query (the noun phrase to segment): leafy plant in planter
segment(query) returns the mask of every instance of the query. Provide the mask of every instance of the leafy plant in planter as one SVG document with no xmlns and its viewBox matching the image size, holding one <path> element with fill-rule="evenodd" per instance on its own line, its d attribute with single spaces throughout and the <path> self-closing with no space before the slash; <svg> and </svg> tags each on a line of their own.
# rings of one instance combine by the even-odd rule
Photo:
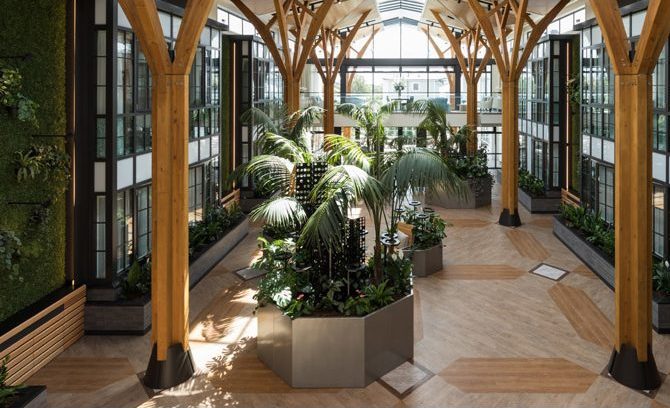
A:
<svg viewBox="0 0 670 408">
<path fill-rule="evenodd" d="M 208 245 L 222 238 L 227 232 L 241 221 L 244 215 L 237 204 L 227 208 L 219 204 L 215 204 L 208 206 L 202 220 L 194 222 L 189 225 L 189 256 L 193 257 L 198 252 Z"/>
<path fill-rule="evenodd" d="M 413 209 L 408 209 L 403 215 L 403 220 L 408 224 L 413 225 L 413 244 L 411 249 L 416 250 L 424 250 L 442 244 L 442 240 L 446 237 L 445 231 L 448 224 L 436 213 L 431 213 L 426 217 L 422 217 L 423 213 Z"/>
<path fill-rule="evenodd" d="M 122 294 L 122 298 L 129 299 L 142 296 L 151 292 L 151 263 L 150 258 L 146 259 L 141 261 L 136 260 L 128 271 L 126 278 L 121 284 Z"/>
<path fill-rule="evenodd" d="M 0 269 L 8 273 L 10 279 L 13 280 L 23 281 L 23 279 L 20 275 L 20 263 L 22 255 L 22 242 L 16 235 L 14 232 L 5 230 L 0 230 Z"/>
<path fill-rule="evenodd" d="M 23 151 L 16 152 L 17 159 L 15 160 L 17 181 L 22 182 L 36 179 L 41 176 L 43 181 L 48 182 L 54 187 L 54 193 L 53 197 L 55 201 L 64 193 L 70 180 L 70 159 L 69 155 L 56 145 L 33 145 Z"/>
<path fill-rule="evenodd" d="M 599 212 L 595 212 L 580 206 L 563 205 L 559 209 L 559 214 L 568 227 L 580 231 L 587 241 L 593 244 L 610 257 L 614 256 L 615 235 L 613 227 L 603 220 Z"/>
<path fill-rule="evenodd" d="M 21 93 L 23 78 L 18 69 L 11 67 L 0 65 L 0 102 L 11 114 L 16 116 L 20 120 L 24 122 L 28 122 L 35 125 L 37 124 L 36 115 L 37 104 L 33 101 Z"/>
<path fill-rule="evenodd" d="M 0 405 L 4 406 L 4 403 L 8 401 L 8 399 L 16 394 L 20 389 L 25 388 L 22 386 L 11 386 L 6 383 L 7 379 L 9 375 L 8 370 L 8 365 L 10 358 L 8 354 L 0 363 Z"/>
<path fill-rule="evenodd" d="M 546 195 L 546 193 L 544 181 L 536 177 L 532 174 L 526 170 L 520 168 L 519 173 L 519 188 L 527 193 L 533 197 L 542 197 Z"/>
<path fill-rule="evenodd" d="M 658 262 L 654 264 L 652 277 L 653 283 L 653 290 L 663 297 L 670 297 L 670 262 L 667 260 L 663 260 Z"/>
</svg>

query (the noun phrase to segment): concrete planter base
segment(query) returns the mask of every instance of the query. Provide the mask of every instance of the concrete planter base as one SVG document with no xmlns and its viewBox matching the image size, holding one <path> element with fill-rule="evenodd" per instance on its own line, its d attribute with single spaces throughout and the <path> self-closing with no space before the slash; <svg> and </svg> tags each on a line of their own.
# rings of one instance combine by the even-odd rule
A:
<svg viewBox="0 0 670 408">
<path fill-rule="evenodd" d="M 44 386 L 29 386 L 24 388 L 19 389 L 16 394 L 6 400 L 3 407 L 10 408 L 48 408 L 47 399 L 47 388 Z"/>
<path fill-rule="evenodd" d="M 576 232 L 566 226 L 557 215 L 554 219 L 554 234 L 604 282 L 612 290 L 615 284 L 615 269 L 612 261 L 608 258 Z M 655 294 L 652 300 L 652 327 L 657 333 L 664 334 L 670 333 L 670 298 L 666 298 Z"/>
<path fill-rule="evenodd" d="M 106 301 L 87 302 L 85 309 L 85 323 L 84 327 L 87 334 L 114 334 L 143 335 L 151 328 L 151 300 L 150 295 L 134 299 L 110 302 Z M 246 217 L 241 222 L 218 241 L 212 245 L 189 265 L 189 287 L 192 288 L 238 244 L 249 232 L 249 221 Z"/>
<path fill-rule="evenodd" d="M 405 255 L 411 257 L 413 265 L 413 275 L 417 277 L 426 277 L 443 269 L 443 259 L 442 244 L 423 250 L 402 249 Z"/>
<path fill-rule="evenodd" d="M 518 190 L 518 198 L 520 203 L 531 213 L 556 213 L 558 212 L 562 201 L 560 192 L 552 191 L 548 191 L 546 197 L 533 197 L 520 188 Z"/>
<path fill-rule="evenodd" d="M 414 346 L 413 331 L 413 295 L 409 295 L 364 317 L 303 317 L 292 320 L 271 304 L 258 309 L 258 358 L 291 386 L 297 388 L 363 388 L 413 357 Z"/>
<path fill-rule="evenodd" d="M 473 209 L 491 205 L 491 188 L 484 188 L 480 191 L 477 192 L 476 183 L 472 181 L 468 181 L 466 192 L 464 197 L 457 197 L 442 191 L 434 193 L 428 193 L 426 197 L 426 202 L 428 205 L 432 205 L 447 209 Z"/>
</svg>

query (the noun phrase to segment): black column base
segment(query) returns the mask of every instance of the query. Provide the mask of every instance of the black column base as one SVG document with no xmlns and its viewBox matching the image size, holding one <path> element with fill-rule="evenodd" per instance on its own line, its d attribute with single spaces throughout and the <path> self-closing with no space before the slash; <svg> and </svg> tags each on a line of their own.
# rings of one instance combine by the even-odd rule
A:
<svg viewBox="0 0 670 408">
<path fill-rule="evenodd" d="M 504 226 L 511 227 L 517 227 L 522 225 L 519 215 L 518 210 L 513 214 L 510 214 L 509 209 L 504 209 L 501 214 L 499 220 L 499 224 Z"/>
<path fill-rule="evenodd" d="M 638 361 L 636 349 L 626 345 L 622 345 L 619 353 L 615 348 L 613 351 L 608 364 L 608 373 L 618 382 L 633 389 L 647 391 L 654 390 L 660 387 L 662 380 L 656 365 L 650 344 L 648 350 L 647 361 L 642 362 Z"/>
<path fill-rule="evenodd" d="M 148 366 L 143 381 L 146 386 L 153 389 L 165 389 L 173 387 L 184 382 L 192 377 L 195 371 L 195 367 L 190 350 L 184 351 L 181 344 L 176 344 L 169 347 L 167 351 L 167 359 L 164 361 L 157 360 L 157 345 L 154 343 Z"/>
</svg>

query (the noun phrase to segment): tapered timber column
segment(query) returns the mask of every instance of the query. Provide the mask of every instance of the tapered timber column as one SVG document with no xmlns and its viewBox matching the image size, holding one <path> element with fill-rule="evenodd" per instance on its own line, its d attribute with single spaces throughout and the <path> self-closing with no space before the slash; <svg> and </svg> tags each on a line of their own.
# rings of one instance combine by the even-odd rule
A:
<svg viewBox="0 0 670 408">
<path fill-rule="evenodd" d="M 502 201 L 502 210 L 499 221 L 501 225 L 513 227 L 522 225 L 518 212 L 518 172 L 519 168 L 518 157 L 518 80 L 535 46 L 548 26 L 570 0 L 558 0 L 554 2 L 546 2 L 554 5 L 537 21 L 533 21 L 527 11 L 529 0 L 506 0 L 493 3 L 491 10 L 485 10 L 478 0 L 468 0 L 471 8 L 475 14 L 494 57 L 503 83 L 503 115 L 502 187 L 501 191 Z M 522 49 L 522 39 L 529 30 L 529 34 Z M 510 31 L 509 26 L 513 20 L 514 30 Z M 496 24 L 495 31 L 492 19 Z M 513 37 L 508 38 L 511 32 Z"/>
<path fill-rule="evenodd" d="M 502 181 L 501 198 L 503 210 L 500 216 L 499 223 L 505 226 L 520 226 L 521 222 L 518 211 L 518 152 L 519 148 L 518 129 L 518 82 L 515 80 L 508 80 L 502 82 L 502 100 L 503 104 L 502 131 L 502 154 L 504 158 L 502 165 Z"/>
<path fill-rule="evenodd" d="M 341 32 L 337 27 L 321 28 L 319 38 L 316 43 L 323 53 L 323 64 L 313 49 L 310 55 L 311 59 L 317 70 L 322 80 L 324 88 L 324 105 L 323 126 L 325 135 L 334 133 L 335 128 L 334 124 L 335 106 L 334 98 L 335 96 L 334 87 L 343 62 L 350 48 L 353 41 L 371 10 L 367 10 L 362 12 L 354 26 L 348 31 Z"/>
<path fill-rule="evenodd" d="M 467 144 L 467 148 L 468 154 L 472 155 L 476 153 L 478 143 L 477 138 L 477 129 L 479 124 L 478 105 L 478 94 L 477 90 L 480 77 L 489 63 L 491 58 L 491 50 L 485 40 L 480 23 L 473 27 L 469 27 L 465 32 L 461 33 L 458 37 L 452 32 L 453 28 L 448 25 L 442 15 L 440 9 L 431 9 L 432 13 L 449 42 L 452 50 L 459 63 L 467 88 L 467 100 L 466 117 L 467 125 L 471 131 L 471 136 Z M 482 59 L 476 58 L 481 49 L 485 51 Z M 431 39 L 434 47 L 439 50 L 435 42 Z"/>
<path fill-rule="evenodd" d="M 213 5 L 213 0 L 188 1 L 173 52 L 169 53 L 154 0 L 118 0 L 142 46 L 153 78 L 152 99 L 152 125 L 153 129 L 152 152 L 152 291 L 152 349 L 146 374 L 143 380 L 146 386 L 156 389 L 170 388 L 190 378 L 195 371 L 188 344 L 189 323 L 188 234 L 188 171 L 189 75 L 201 32 Z"/>
<path fill-rule="evenodd" d="M 300 82 L 306 63 L 312 52 L 320 29 L 326 16 L 336 0 L 311 1 L 291 0 L 273 0 L 274 14 L 268 22 L 261 20 L 252 9 L 256 3 L 262 3 L 242 0 L 230 0 L 235 7 L 249 20 L 265 43 L 284 82 L 284 100 L 287 109 L 291 115 L 300 109 Z M 293 41 L 289 38 L 293 35 Z"/>
<path fill-rule="evenodd" d="M 635 75 L 615 75 L 615 184 L 617 192 L 615 196 L 615 289 L 616 311 L 615 346 L 609 366 L 609 373 L 624 385 L 639 389 L 654 389 L 660 386 L 661 381 L 652 352 L 651 304 L 652 290 L 651 270 L 652 266 L 652 209 L 651 205 L 652 173 L 651 119 L 652 107 L 651 87 L 652 77 L 648 74 Z"/>
<path fill-rule="evenodd" d="M 162 388 L 180 383 L 190 378 L 194 371 L 188 343 L 189 272 L 188 255 L 188 162 L 188 120 L 183 120 L 188 114 L 189 99 L 188 94 L 189 76 L 181 74 L 161 74 L 153 77 L 153 106 L 152 125 L 155 136 L 152 142 L 152 174 L 153 178 L 152 193 L 152 230 L 154 234 L 152 245 L 152 340 L 153 346 L 151 359 L 145 377 L 145 383 L 153 388 Z"/>
<path fill-rule="evenodd" d="M 651 304 L 652 300 L 652 217 L 651 200 L 652 178 L 652 74 L 660 53 L 670 34 L 670 0 L 650 0 L 641 34 L 634 51 L 625 30 L 616 0 L 599 0 L 590 2 L 601 29 L 615 75 L 615 295 L 616 314 L 614 348 L 608 367 L 610 375 L 622 384 L 641 390 L 657 389 L 661 382 L 652 351 Z"/>
</svg>

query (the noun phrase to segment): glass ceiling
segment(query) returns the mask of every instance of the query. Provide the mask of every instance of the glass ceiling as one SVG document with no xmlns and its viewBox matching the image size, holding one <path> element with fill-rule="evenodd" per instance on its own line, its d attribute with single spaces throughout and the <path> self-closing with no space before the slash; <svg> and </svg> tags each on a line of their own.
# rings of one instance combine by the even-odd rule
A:
<svg viewBox="0 0 670 408">
<path fill-rule="evenodd" d="M 425 0 L 380 0 L 378 6 L 382 21 L 385 21 L 401 19 L 408 19 L 416 21 L 420 21 L 423 10 L 425 4 Z"/>
</svg>

